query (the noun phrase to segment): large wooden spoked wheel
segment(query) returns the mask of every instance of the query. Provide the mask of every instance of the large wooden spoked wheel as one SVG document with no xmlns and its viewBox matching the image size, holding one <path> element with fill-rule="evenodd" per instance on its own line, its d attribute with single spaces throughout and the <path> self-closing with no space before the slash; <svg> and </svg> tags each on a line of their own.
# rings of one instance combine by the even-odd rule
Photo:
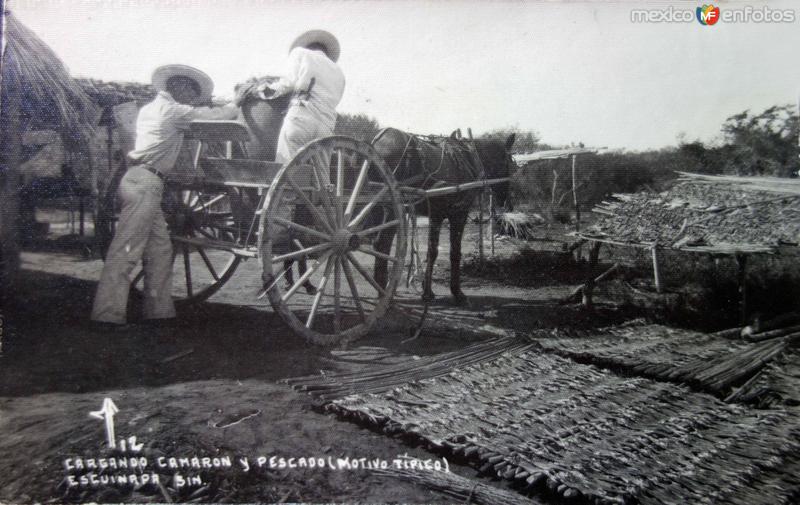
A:
<svg viewBox="0 0 800 505">
<path fill-rule="evenodd" d="M 261 213 L 261 254 L 268 296 L 272 306 L 296 333 L 315 343 L 326 345 L 351 341 L 364 335 L 386 311 L 402 274 L 406 248 L 406 228 L 400 191 L 393 176 L 371 145 L 347 137 L 332 136 L 308 144 L 278 173 L 270 188 Z M 397 233 L 393 248 L 386 254 L 376 251 L 372 244 L 380 232 L 394 228 Z M 388 261 L 387 284 L 381 287 L 374 278 L 372 265 L 377 257 Z M 303 274 L 299 265 L 286 267 L 287 261 L 306 262 L 307 269 Z M 292 269 L 293 282 L 287 284 L 288 269 Z"/>
<path fill-rule="evenodd" d="M 243 257 L 223 248 L 228 244 L 233 248 L 238 243 L 242 243 L 248 231 L 246 226 L 237 226 L 233 211 L 236 207 L 237 193 L 231 189 L 209 190 L 168 188 L 165 193 L 164 210 L 173 241 L 173 280 L 172 295 L 177 306 L 184 306 L 206 300 L 215 293 L 230 279 Z M 140 297 L 144 290 L 144 271 L 139 271 L 131 284 Z M 216 244 L 223 247 L 214 247 L 209 244 Z"/>
</svg>

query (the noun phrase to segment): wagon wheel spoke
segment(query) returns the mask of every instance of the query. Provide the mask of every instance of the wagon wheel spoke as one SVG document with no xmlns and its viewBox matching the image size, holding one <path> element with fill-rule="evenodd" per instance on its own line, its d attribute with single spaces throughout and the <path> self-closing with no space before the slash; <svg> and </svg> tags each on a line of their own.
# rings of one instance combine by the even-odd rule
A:
<svg viewBox="0 0 800 505">
<path fill-rule="evenodd" d="M 326 251 L 332 247 L 328 242 L 289 253 L 273 257 L 271 261 L 274 263 L 282 262 L 295 259 L 317 253 Z"/>
<path fill-rule="evenodd" d="M 374 257 L 386 260 L 386 261 L 395 262 L 399 261 L 399 259 L 395 257 L 386 254 L 367 247 L 360 246 L 358 249 L 361 252 L 374 256 Z"/>
<path fill-rule="evenodd" d="M 353 265 L 356 269 L 372 286 L 381 296 L 385 296 L 386 292 L 364 268 L 353 255 L 352 253 L 348 252 L 346 255 L 346 257 Z"/>
<path fill-rule="evenodd" d="M 342 258 L 336 259 L 341 263 L 342 269 L 349 286 L 355 304 L 362 321 L 366 321 L 366 318 L 362 304 L 359 295 L 355 281 L 353 277 L 352 272 L 347 261 Z"/>
<path fill-rule="evenodd" d="M 215 236 L 202 228 L 204 227 L 197 227 L 196 226 L 195 231 L 201 235 L 211 240 L 217 240 L 220 238 L 217 236 Z"/>
<path fill-rule="evenodd" d="M 374 227 L 365 229 L 358 232 L 357 233 L 358 236 L 362 237 L 376 233 L 385 229 L 395 227 L 400 224 L 400 220 L 396 219 Z"/>
<path fill-rule="evenodd" d="M 298 193 L 319 224 L 323 226 L 331 235 L 335 232 L 331 224 L 325 216 L 323 216 L 300 187 L 294 180 L 290 174 L 285 179 L 295 192 Z"/>
<path fill-rule="evenodd" d="M 282 297 L 282 301 L 287 302 L 303 284 L 317 271 L 324 261 L 325 261 L 331 256 L 332 252 L 328 252 L 321 257 L 309 268 L 306 271 Z"/>
<path fill-rule="evenodd" d="M 220 278 L 217 272 L 214 268 L 213 265 L 208 257 L 206 252 L 201 248 L 197 248 L 197 250 L 215 281 L 219 281 Z"/>
<path fill-rule="evenodd" d="M 384 185 L 384 187 L 377 193 L 351 222 L 346 226 L 351 230 L 356 228 L 363 220 L 369 213 L 372 209 L 384 196 L 389 189 L 388 185 Z"/>
<path fill-rule="evenodd" d="M 333 263 L 333 258 L 329 257 L 327 261 L 326 267 L 317 292 L 314 297 L 312 304 L 312 306 L 305 324 L 305 328 L 311 328 L 321 299 L 324 293 L 328 279 L 329 279 Z"/>
<path fill-rule="evenodd" d="M 296 230 L 316 237 L 328 241 L 332 241 L 331 235 L 320 232 L 319 231 L 302 225 L 297 223 L 278 216 L 271 218 L 277 223 L 291 230 Z"/>
<path fill-rule="evenodd" d="M 370 163 L 369 159 L 365 159 L 362 165 L 357 179 L 347 204 L 342 222 L 347 223 L 351 220 L 352 214 L 354 210 L 356 202 L 368 174 Z"/>
<path fill-rule="evenodd" d="M 200 205 L 197 205 L 197 202 L 190 206 L 194 212 L 198 212 L 204 210 L 209 207 L 228 197 L 227 193 L 215 196 L 211 200 L 204 202 L 200 203 Z"/>
<path fill-rule="evenodd" d="M 192 297 L 193 295 L 192 277 L 191 270 L 190 257 L 188 244 L 183 244 L 183 258 L 184 262 L 185 278 L 188 297 Z"/>
</svg>

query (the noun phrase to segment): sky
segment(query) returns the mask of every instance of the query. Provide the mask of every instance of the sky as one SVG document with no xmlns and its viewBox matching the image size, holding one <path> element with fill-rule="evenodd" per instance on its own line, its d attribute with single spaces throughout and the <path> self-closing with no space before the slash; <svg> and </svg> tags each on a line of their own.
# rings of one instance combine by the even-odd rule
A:
<svg viewBox="0 0 800 505">
<path fill-rule="evenodd" d="M 795 19 L 793 23 L 724 22 L 704 26 L 694 18 L 687 22 L 665 22 L 676 11 L 695 11 L 702 1 L 544 1 L 412 0 L 408 1 L 326 0 L 6 0 L 11 11 L 55 50 L 74 76 L 111 80 L 148 82 L 153 68 L 165 63 L 182 63 L 197 66 L 214 78 L 217 96 L 232 96 L 234 85 L 252 76 L 281 74 L 292 39 L 307 29 L 323 28 L 337 35 L 343 51 L 339 61 L 348 83 L 338 111 L 371 115 L 382 124 L 418 133 L 449 133 L 458 128 L 478 134 L 500 128 L 514 127 L 537 132 L 543 141 L 556 146 L 582 142 L 587 146 L 641 150 L 675 145 L 679 136 L 688 140 L 716 141 L 724 119 L 746 109 L 760 111 L 774 104 L 797 104 L 800 93 L 800 1 L 726 1 L 713 4 L 722 12 L 746 9 L 791 10 Z M 633 22 L 632 9 L 654 11 L 661 22 Z"/>
</svg>

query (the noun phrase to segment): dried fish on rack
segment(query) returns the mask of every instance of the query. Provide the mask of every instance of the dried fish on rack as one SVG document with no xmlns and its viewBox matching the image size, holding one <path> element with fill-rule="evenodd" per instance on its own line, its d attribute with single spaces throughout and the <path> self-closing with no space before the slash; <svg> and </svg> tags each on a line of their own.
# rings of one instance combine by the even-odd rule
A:
<svg viewBox="0 0 800 505">
<path fill-rule="evenodd" d="M 379 475 L 392 477 L 415 483 L 419 483 L 448 497 L 456 499 L 460 502 L 478 505 L 536 505 L 543 502 L 520 496 L 518 493 L 475 481 L 452 473 L 407 470 L 391 468 L 386 470 L 377 470 L 373 472 Z"/>
<path fill-rule="evenodd" d="M 660 193 L 644 192 L 627 195 L 614 195 L 615 200 L 599 203 L 595 210 L 604 217 L 594 226 L 586 231 L 581 236 L 632 244 L 657 244 L 671 248 L 714 252 L 718 248 L 721 253 L 742 252 L 768 252 L 780 246 L 797 246 L 800 242 L 800 191 L 795 191 L 789 180 L 783 181 L 788 189 L 782 192 L 778 184 L 770 178 L 747 178 L 723 177 L 718 180 L 711 177 L 685 174 L 671 189 Z"/>
<path fill-rule="evenodd" d="M 727 404 L 712 396 L 692 392 L 684 386 L 637 377 L 627 377 L 545 352 L 539 346 L 519 348 L 468 364 L 452 366 L 449 372 L 430 375 L 372 393 L 362 392 L 327 401 L 325 409 L 337 415 L 417 442 L 479 469 L 481 473 L 514 482 L 524 492 L 597 503 L 699 503 L 711 497 L 724 503 L 792 503 L 800 489 L 800 475 L 784 469 L 800 467 L 800 415 L 796 409 L 784 408 L 755 412 L 738 404 Z M 663 346 L 663 342 L 643 342 L 640 348 L 680 356 L 680 352 Z M 628 330 L 629 341 L 647 325 L 625 325 L 615 331 Z M 721 379 L 713 372 L 716 362 L 707 371 L 709 381 Z M 753 345 L 717 338 L 728 345 Z M 684 356 L 682 363 L 692 363 L 695 356 Z M 710 348 L 715 348 L 714 336 L 707 336 Z M 312 393 L 315 389 L 306 381 L 303 385 Z"/>
</svg>

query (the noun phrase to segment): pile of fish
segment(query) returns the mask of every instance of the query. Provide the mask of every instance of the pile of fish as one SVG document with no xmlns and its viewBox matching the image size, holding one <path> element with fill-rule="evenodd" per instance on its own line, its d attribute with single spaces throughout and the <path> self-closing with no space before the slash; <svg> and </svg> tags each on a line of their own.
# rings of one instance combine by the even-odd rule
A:
<svg viewBox="0 0 800 505">
<path fill-rule="evenodd" d="M 718 181 L 708 176 L 701 179 L 685 176 L 670 189 L 661 193 L 647 192 L 614 195 L 615 200 L 600 203 L 592 210 L 604 217 L 583 235 L 635 244 L 657 244 L 663 247 L 683 248 L 739 245 L 753 249 L 771 248 L 782 245 L 798 245 L 800 241 L 800 195 L 792 191 L 781 193 L 779 186 L 736 184 L 733 177 L 720 177 Z"/>
<path fill-rule="evenodd" d="M 538 339 L 538 343 L 545 350 L 583 363 L 592 364 L 635 375 L 684 384 L 731 401 L 745 401 L 763 406 L 780 403 L 790 404 L 799 395 L 787 392 L 800 388 L 800 375 L 792 376 L 793 365 L 798 355 L 794 343 L 800 339 L 800 328 L 789 322 L 783 327 L 760 332 L 744 338 L 738 338 L 741 329 L 728 330 L 714 334 L 707 334 L 655 324 L 638 324 L 633 323 L 586 332 Z M 761 388 L 753 390 L 753 383 L 756 375 L 761 376 Z M 785 363 L 781 368 L 771 363 L 780 361 Z M 766 387 L 766 383 L 775 384 L 775 389 Z"/>
<path fill-rule="evenodd" d="M 344 418 L 381 430 L 390 435 L 413 439 L 431 449 L 479 469 L 484 474 L 509 480 L 525 494 L 569 499 L 575 503 L 699 503 L 764 504 L 796 503 L 800 490 L 800 411 L 791 407 L 758 411 L 739 404 L 727 404 L 712 396 L 693 392 L 684 386 L 640 377 L 628 377 L 529 347 L 511 349 L 491 359 L 451 369 L 449 373 L 412 381 L 382 392 L 357 393 L 327 402 L 325 408 Z"/>
</svg>

